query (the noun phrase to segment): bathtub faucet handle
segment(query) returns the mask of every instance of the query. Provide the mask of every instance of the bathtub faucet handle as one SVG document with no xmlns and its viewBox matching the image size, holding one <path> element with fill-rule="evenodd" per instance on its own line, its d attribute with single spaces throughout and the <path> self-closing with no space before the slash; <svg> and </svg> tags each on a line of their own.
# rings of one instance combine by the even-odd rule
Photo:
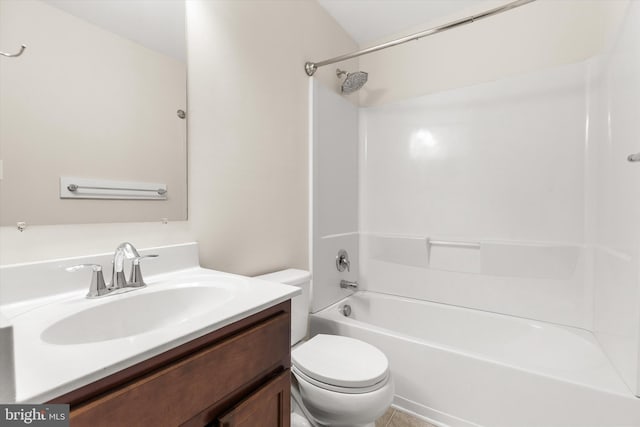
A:
<svg viewBox="0 0 640 427">
<path fill-rule="evenodd" d="M 354 291 L 358 289 L 358 283 L 354 281 L 341 280 L 340 284 L 340 288 L 354 290 Z"/>
<path fill-rule="evenodd" d="M 345 249 L 340 249 L 336 258 L 336 267 L 339 272 L 344 272 L 345 270 L 350 271 L 350 265 L 349 256 Z"/>
</svg>

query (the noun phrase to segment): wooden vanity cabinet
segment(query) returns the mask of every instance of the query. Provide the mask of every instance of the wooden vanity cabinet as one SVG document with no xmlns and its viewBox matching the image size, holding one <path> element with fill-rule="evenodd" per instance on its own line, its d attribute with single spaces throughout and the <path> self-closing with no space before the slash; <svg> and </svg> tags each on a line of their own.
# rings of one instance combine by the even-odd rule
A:
<svg viewBox="0 0 640 427">
<path fill-rule="evenodd" d="M 241 427 L 277 427 L 290 426 L 290 302 L 287 301 L 154 357 L 96 382 L 54 399 L 49 403 L 67 403 L 71 404 L 70 427 L 186 426 Z"/>
</svg>

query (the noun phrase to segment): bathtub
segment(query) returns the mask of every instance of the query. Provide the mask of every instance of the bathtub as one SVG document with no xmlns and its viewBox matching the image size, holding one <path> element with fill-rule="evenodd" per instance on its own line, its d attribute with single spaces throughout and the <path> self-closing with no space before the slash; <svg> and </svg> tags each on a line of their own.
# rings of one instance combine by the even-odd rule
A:
<svg viewBox="0 0 640 427">
<path fill-rule="evenodd" d="M 484 426 L 507 427 L 640 427 L 640 402 L 622 381 L 606 357 L 592 334 L 588 331 L 520 318 L 453 306 L 364 291 L 361 291 L 310 316 L 311 335 L 322 333 L 345 335 L 369 342 L 384 351 L 389 360 L 396 387 L 395 406 L 419 415 L 436 425 L 454 427 Z M 344 305 L 352 307 L 349 318 L 342 314 Z"/>
</svg>

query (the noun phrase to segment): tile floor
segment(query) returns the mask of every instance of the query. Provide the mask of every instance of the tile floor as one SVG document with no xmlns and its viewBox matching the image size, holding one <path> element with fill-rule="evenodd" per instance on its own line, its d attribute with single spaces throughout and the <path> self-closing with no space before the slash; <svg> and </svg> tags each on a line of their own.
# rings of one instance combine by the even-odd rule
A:
<svg viewBox="0 0 640 427">
<path fill-rule="evenodd" d="M 390 407 L 385 414 L 375 422 L 375 427 L 435 427 L 434 425 L 406 413 L 400 411 Z"/>
</svg>

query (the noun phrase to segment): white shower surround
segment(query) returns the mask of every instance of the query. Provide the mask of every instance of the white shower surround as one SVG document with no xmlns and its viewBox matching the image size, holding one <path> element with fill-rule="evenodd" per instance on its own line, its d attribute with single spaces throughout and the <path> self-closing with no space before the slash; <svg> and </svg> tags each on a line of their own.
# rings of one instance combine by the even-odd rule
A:
<svg viewBox="0 0 640 427">
<path fill-rule="evenodd" d="M 362 109 L 360 116 L 363 157 L 361 161 L 361 283 L 369 290 L 406 296 L 587 328 L 591 326 L 591 297 L 585 274 L 585 226 L 586 90 L 589 63 L 579 63 L 494 82 L 429 95 L 380 107 Z M 481 243 L 479 248 L 427 247 L 426 239 Z"/>
<path fill-rule="evenodd" d="M 594 311 L 593 330 L 599 341 L 629 387 L 640 397 L 639 377 L 640 339 L 640 203 L 640 164 L 625 161 L 628 155 L 640 151 L 640 31 L 640 3 L 634 1 L 629 5 L 624 23 L 613 47 L 602 57 L 589 89 L 589 147 L 587 195 L 587 239 L 592 250 L 593 268 L 593 304 Z"/>
<path fill-rule="evenodd" d="M 359 110 L 358 120 L 352 119 L 355 107 L 319 86 L 312 87 L 313 119 L 313 169 L 331 173 L 311 177 L 314 226 L 312 238 L 314 285 L 313 312 L 323 318 L 324 309 L 349 294 L 337 287 L 341 278 L 358 279 L 363 290 L 508 315 L 497 317 L 491 328 L 508 330 L 515 317 L 546 322 L 547 329 L 570 327 L 584 329 L 593 351 L 607 356 L 607 372 L 615 372 L 624 386 L 597 404 L 591 398 L 613 390 L 595 382 L 587 386 L 596 395 L 575 394 L 574 383 L 588 384 L 588 374 L 577 369 L 572 380 L 559 375 L 560 388 L 536 388 L 539 399 L 530 398 L 528 410 L 545 410 L 540 404 L 556 405 L 544 399 L 573 399 L 562 425 L 584 426 L 582 414 L 595 414 L 588 407 L 601 405 L 597 425 L 638 425 L 637 416 L 640 342 L 640 203 L 640 166 L 625 161 L 628 154 L 639 151 L 640 69 L 640 3 L 631 3 L 614 44 L 608 51 L 585 62 L 551 68 L 493 82 L 427 95 L 387 105 Z M 416 340 L 397 327 L 385 326 L 381 336 L 394 339 L 388 351 L 422 352 L 424 358 L 405 363 L 396 356 L 395 375 L 403 379 L 424 371 L 423 388 L 413 402 L 401 398 L 396 402 L 406 409 L 437 408 L 439 395 L 448 393 L 446 380 L 468 384 L 480 396 L 494 396 L 492 411 L 501 411 L 500 390 L 519 382 L 509 370 L 497 372 L 494 387 L 482 391 L 476 382 L 495 372 L 487 366 L 515 367 L 510 362 L 491 358 L 489 365 L 421 350 L 411 346 Z M 333 252 L 344 245 L 359 254 L 358 274 L 340 275 L 333 266 Z M 359 169 L 357 196 L 350 185 L 341 198 L 359 197 L 358 206 L 340 201 L 330 194 L 352 174 L 345 175 L 345 166 Z M 321 207 L 342 211 L 326 223 L 323 231 L 315 227 Z M 377 335 L 333 325 L 336 331 L 376 342 Z M 430 246 L 430 239 L 475 243 L 475 247 Z M 352 212 L 358 212 L 357 231 L 336 231 L 347 216 L 353 228 Z M 437 375 L 440 362 L 448 365 L 437 387 L 429 386 L 429 375 Z M 386 316 L 402 315 L 404 309 L 394 306 L 390 313 L 374 314 L 373 325 Z M 471 363 L 478 369 L 468 378 L 456 366 L 461 367 Z M 480 420 L 487 409 L 472 405 L 478 412 L 461 418 Z M 620 414 L 620 420 L 631 419 L 629 423 L 602 418 L 605 412 Z M 318 126 L 332 126 L 330 139 L 317 130 Z M 359 160 L 353 160 L 352 147 L 359 144 Z M 531 392 L 523 382 L 518 390 L 528 397 Z M 439 338 L 430 337 L 431 345 L 440 346 Z M 357 125 L 360 143 L 352 138 Z M 449 425 L 462 414 L 453 412 Z M 494 342 L 497 350 L 509 344 Z M 546 380 L 554 374 L 538 372 Z M 334 156 L 317 156 L 324 150 Z"/>
<path fill-rule="evenodd" d="M 359 109 L 314 81 L 312 85 L 313 119 L 312 182 L 314 300 L 312 310 L 317 311 L 349 294 L 333 285 L 341 279 L 360 280 L 361 287 L 369 290 L 452 304 L 591 329 L 593 312 L 591 289 L 586 273 L 589 260 L 585 236 L 585 207 L 587 82 L 592 70 L 591 61 L 504 80 L 426 96 L 381 107 Z M 343 247 L 358 261 L 350 275 L 339 274 L 333 264 L 334 252 Z M 479 248 L 452 248 L 428 245 L 428 239 L 479 243 Z M 354 152 L 358 133 L 361 140 L 359 160 Z M 352 184 L 359 169 L 359 189 Z"/>
</svg>

